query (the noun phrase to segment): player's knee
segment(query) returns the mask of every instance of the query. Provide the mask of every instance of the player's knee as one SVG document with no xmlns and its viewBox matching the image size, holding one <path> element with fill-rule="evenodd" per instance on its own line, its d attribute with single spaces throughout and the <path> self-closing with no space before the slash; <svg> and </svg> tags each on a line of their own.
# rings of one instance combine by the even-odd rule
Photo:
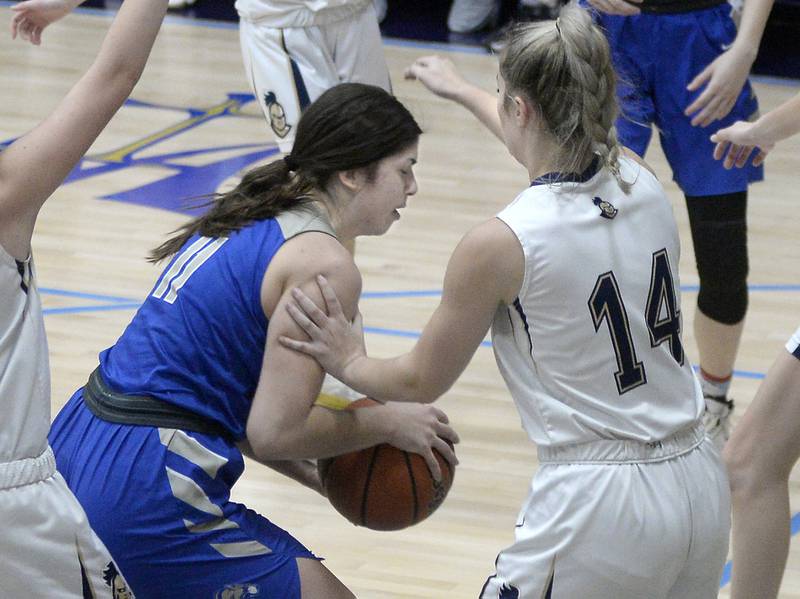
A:
<svg viewBox="0 0 800 599">
<path fill-rule="evenodd" d="M 736 438 L 736 442 L 732 439 L 726 444 L 723 453 L 723 458 L 728 475 L 731 491 L 733 495 L 740 496 L 748 494 L 748 490 L 752 490 L 756 477 L 756 473 L 752 467 L 752 462 L 749 458 L 747 448 L 749 445 L 745 439 L 740 438 Z M 735 431 L 734 435 L 739 432 Z"/>
<path fill-rule="evenodd" d="M 746 283 L 736 287 L 728 286 L 713 286 L 701 282 L 697 305 L 704 315 L 717 322 L 728 325 L 735 325 L 742 321 L 746 313 L 748 304 L 748 295 Z"/>
<path fill-rule="evenodd" d="M 746 205 L 746 195 L 742 193 L 704 198 L 687 198 L 698 273 L 700 281 L 700 289 L 698 297 L 698 307 L 707 317 L 724 324 L 737 324 L 744 318 L 748 303 L 747 277 L 749 269 L 747 244 Z"/>
<path fill-rule="evenodd" d="M 727 470 L 731 492 L 734 502 L 747 502 L 756 498 L 779 491 L 786 486 L 791 468 L 785 469 L 774 461 L 769 459 L 769 452 L 759 451 L 758 445 L 764 441 L 753 436 L 749 438 L 734 435 L 726 445 L 723 454 L 724 462 Z"/>
</svg>

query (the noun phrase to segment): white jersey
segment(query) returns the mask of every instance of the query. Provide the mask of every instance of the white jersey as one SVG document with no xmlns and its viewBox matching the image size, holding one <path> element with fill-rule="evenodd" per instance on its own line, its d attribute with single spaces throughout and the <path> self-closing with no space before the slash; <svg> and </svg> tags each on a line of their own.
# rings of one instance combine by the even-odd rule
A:
<svg viewBox="0 0 800 599">
<path fill-rule="evenodd" d="M 548 183 L 538 180 L 497 216 L 517 235 L 525 255 L 525 274 L 516 305 L 499 310 L 492 326 L 492 338 L 497 362 L 521 415 L 522 423 L 532 440 L 542 448 L 607 439 L 625 439 L 654 443 L 698 424 L 703 412 L 703 398 L 680 340 L 679 238 L 671 207 L 658 181 L 648 170 L 628 158 L 620 158 L 623 179 L 633 183 L 630 194 L 623 193 L 612 174 L 605 167 L 583 182 Z"/>
<path fill-rule="evenodd" d="M 261 24 L 265 26 L 276 28 L 289 28 L 306 27 L 327 25 L 339 21 L 352 18 L 362 12 L 367 6 L 371 4 L 372 0 L 236 0 L 235 7 L 241 19 Z"/>
<path fill-rule="evenodd" d="M 0 412 L 2 419 L 0 426 L 0 463 L 41 456 L 47 446 L 47 435 L 50 424 L 50 384 L 48 351 L 39 295 L 36 285 L 32 258 L 22 262 L 16 260 L 0 246 Z"/>
<path fill-rule="evenodd" d="M 91 528 L 83 510 L 56 469 L 54 455 L 46 440 L 50 425 L 50 382 L 48 352 L 41 306 L 32 259 L 17 261 L 0 246 L 0 415 L 0 514 L 5 524 L 0 541 L 0 597 L 44 596 L 60 599 L 108 596 L 127 590 L 125 580 L 113 564 L 110 554 Z"/>
</svg>

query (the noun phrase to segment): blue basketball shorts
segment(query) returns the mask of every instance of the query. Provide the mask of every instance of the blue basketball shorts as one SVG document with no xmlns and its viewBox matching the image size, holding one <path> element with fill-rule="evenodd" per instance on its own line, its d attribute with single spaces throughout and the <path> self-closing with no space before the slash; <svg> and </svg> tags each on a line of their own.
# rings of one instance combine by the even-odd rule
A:
<svg viewBox="0 0 800 599">
<path fill-rule="evenodd" d="M 752 120 L 757 116 L 758 102 L 749 81 L 744 86 L 732 110 L 724 119 L 713 122 L 707 127 L 693 127 L 684 110 L 702 93 L 704 86 L 692 93 L 685 88 L 696 76 L 733 43 L 736 36 L 736 27 L 730 15 L 731 6 L 726 3 L 711 8 L 676 14 L 643 14 L 627 17 L 595 13 L 596 20 L 605 30 L 612 52 L 613 62 L 618 75 L 618 94 L 622 114 L 616 122 L 621 143 L 643 157 L 651 138 L 653 124 L 659 130 L 661 145 L 673 172 L 673 178 L 685 194 L 691 196 L 720 195 L 745 191 L 749 183 L 763 179 L 763 167 L 724 169 L 721 162 L 713 158 L 713 144 L 709 138 L 713 133 L 739 120 Z"/>
<path fill-rule="evenodd" d="M 94 530 L 107 547 L 137 597 L 152 599 L 180 597 L 216 598 L 300 599 L 300 580 L 295 558 L 318 559 L 292 536 L 252 510 L 230 501 L 230 490 L 245 468 L 242 455 L 232 442 L 214 436 L 163 428 L 114 424 L 97 418 L 85 406 L 80 389 L 69 401 L 53 423 L 50 436 L 59 469 L 86 512 Z"/>
</svg>

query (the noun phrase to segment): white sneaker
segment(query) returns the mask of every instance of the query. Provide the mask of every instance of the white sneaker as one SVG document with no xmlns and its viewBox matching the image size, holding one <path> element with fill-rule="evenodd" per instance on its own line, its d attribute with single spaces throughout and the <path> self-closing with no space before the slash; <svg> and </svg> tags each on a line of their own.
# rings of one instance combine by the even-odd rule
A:
<svg viewBox="0 0 800 599">
<path fill-rule="evenodd" d="M 499 15 L 499 2 L 496 0 L 454 0 L 449 12 L 447 23 L 448 28 L 451 32 L 460 33 L 468 33 L 478 31 L 490 26 L 495 26 Z"/>
<path fill-rule="evenodd" d="M 721 452 L 730 435 L 731 421 L 731 415 L 734 409 L 734 402 L 724 397 L 717 397 L 706 395 L 705 400 L 706 407 L 703 420 L 707 435 L 718 449 Z"/>
</svg>

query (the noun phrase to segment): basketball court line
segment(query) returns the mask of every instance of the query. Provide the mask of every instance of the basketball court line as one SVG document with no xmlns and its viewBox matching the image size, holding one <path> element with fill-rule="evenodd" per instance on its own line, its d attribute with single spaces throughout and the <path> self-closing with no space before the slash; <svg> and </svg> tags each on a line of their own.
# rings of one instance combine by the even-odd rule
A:
<svg viewBox="0 0 800 599">
<path fill-rule="evenodd" d="M 136 309 L 141 305 L 141 301 L 132 298 L 102 295 L 45 287 L 39 289 L 42 295 L 50 295 L 90 300 L 99 303 L 55 308 L 46 308 L 42 310 L 45 315 L 57 315 L 64 314 Z M 441 290 L 435 289 L 427 290 L 389 291 L 364 292 L 361 296 L 361 300 L 380 299 L 395 299 L 425 297 L 441 297 Z M 415 339 L 420 338 L 421 332 L 390 328 L 364 326 L 364 333 Z M 754 284 L 748 286 L 750 292 L 800 292 L 800 285 L 786 284 Z M 741 370 L 733 370 L 734 377 L 747 379 L 760 380 L 764 378 L 765 373 Z M 687 292 L 697 291 L 698 285 L 681 285 L 681 292 Z M 481 347 L 491 347 L 491 341 L 482 341 Z"/>
</svg>

